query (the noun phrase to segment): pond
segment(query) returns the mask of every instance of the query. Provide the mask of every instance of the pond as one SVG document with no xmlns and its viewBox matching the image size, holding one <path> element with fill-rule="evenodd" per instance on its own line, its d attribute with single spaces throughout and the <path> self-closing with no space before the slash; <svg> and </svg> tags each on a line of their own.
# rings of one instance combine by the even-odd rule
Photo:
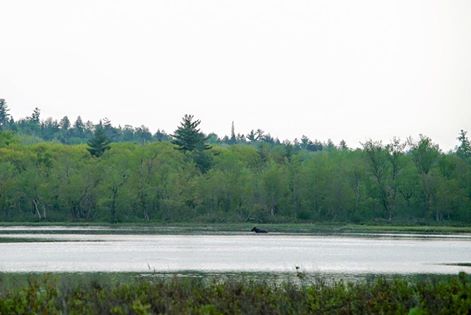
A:
<svg viewBox="0 0 471 315">
<path fill-rule="evenodd" d="M 28 232 L 28 228 L 16 229 L 22 233 L 16 233 L 14 228 L 0 228 L 0 272 L 169 272 L 190 271 L 213 272 L 294 272 L 298 267 L 300 271 L 311 273 L 356 274 L 422 274 L 426 273 L 441 274 L 453 274 L 460 271 L 471 272 L 471 235 L 465 235 L 356 234 L 340 235 L 260 234 L 239 233 L 227 234 L 148 235 L 132 234 L 107 234 L 105 229 L 101 234 L 68 232 L 67 228 L 57 229 L 38 229 Z"/>
</svg>

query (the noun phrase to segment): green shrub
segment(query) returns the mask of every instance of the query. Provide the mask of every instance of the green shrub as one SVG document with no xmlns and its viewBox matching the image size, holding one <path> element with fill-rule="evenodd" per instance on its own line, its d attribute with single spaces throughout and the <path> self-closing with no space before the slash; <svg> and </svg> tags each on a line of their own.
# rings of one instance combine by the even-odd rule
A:
<svg viewBox="0 0 471 315">
<path fill-rule="evenodd" d="M 0 289 L 0 314 L 206 314 L 210 315 L 223 314 L 408 314 L 412 315 L 427 314 L 471 314 L 471 288 L 469 276 L 462 273 L 457 276 L 442 278 L 432 277 L 416 280 L 396 277 L 392 279 L 377 277 L 373 279 L 353 282 L 339 281 L 328 282 L 319 280 L 313 282 L 303 281 L 299 284 L 287 281 L 281 283 L 240 278 L 231 279 L 177 278 L 152 278 L 132 277 L 115 280 L 109 277 L 100 277 L 77 281 L 77 277 L 86 277 L 78 275 L 73 279 L 64 279 L 59 276 L 41 275 L 29 276 L 28 281 L 21 286 Z"/>
</svg>

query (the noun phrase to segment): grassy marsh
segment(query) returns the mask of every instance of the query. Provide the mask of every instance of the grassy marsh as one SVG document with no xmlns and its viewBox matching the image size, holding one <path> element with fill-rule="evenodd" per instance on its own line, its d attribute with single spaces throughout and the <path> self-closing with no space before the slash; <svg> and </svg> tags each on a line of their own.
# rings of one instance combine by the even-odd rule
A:
<svg viewBox="0 0 471 315">
<path fill-rule="evenodd" d="M 276 282 L 265 280 L 255 280 L 243 277 L 144 277 L 131 274 L 90 274 L 48 275 L 0 274 L 0 314 L 195 314 L 390 314 L 469 314 L 471 307 L 471 279 L 467 274 L 462 273 L 456 276 L 414 278 L 386 277 L 377 277 L 356 281 L 335 280 L 330 282 L 321 279 L 298 282 L 288 281 Z"/>
</svg>

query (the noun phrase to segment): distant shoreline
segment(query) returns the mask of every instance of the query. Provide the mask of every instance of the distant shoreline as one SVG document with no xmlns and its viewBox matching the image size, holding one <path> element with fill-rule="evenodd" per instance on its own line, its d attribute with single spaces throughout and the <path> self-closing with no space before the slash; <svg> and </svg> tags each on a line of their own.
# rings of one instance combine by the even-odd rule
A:
<svg viewBox="0 0 471 315">
<path fill-rule="evenodd" d="M 471 233 L 471 226 L 431 225 L 388 225 L 358 224 L 343 224 L 317 223 L 313 224 L 305 223 L 258 224 L 252 223 L 153 223 L 122 223 L 112 224 L 105 222 L 0 222 L 0 228 L 26 227 L 58 227 L 59 232 L 61 227 L 95 227 L 85 232 L 99 233 L 103 232 L 122 233 L 162 233 L 166 234 L 173 233 L 199 233 L 249 232 L 253 226 L 261 227 L 272 233 L 287 233 L 328 234 L 351 233 L 394 233 L 431 234 L 450 234 Z M 103 226 L 103 230 L 98 228 Z M 13 232 L 16 230 L 9 230 Z M 8 232 L 8 230 L 2 232 Z"/>
</svg>

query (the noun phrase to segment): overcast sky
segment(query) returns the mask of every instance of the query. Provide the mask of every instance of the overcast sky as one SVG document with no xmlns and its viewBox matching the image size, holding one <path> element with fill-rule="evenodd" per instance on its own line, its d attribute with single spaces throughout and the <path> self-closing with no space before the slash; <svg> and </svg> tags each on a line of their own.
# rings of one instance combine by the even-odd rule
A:
<svg viewBox="0 0 471 315">
<path fill-rule="evenodd" d="M 74 121 L 77 116 L 94 121 L 107 116 L 114 124 L 146 125 L 154 132 L 158 127 L 172 133 L 184 114 L 190 113 L 202 120 L 202 131 L 228 135 L 233 120 L 238 133 L 260 128 L 282 139 L 293 139 L 302 135 L 323 140 L 330 138 L 336 143 L 344 138 L 351 147 L 368 138 L 389 141 L 394 135 L 403 138 L 427 134 L 444 149 L 454 148 L 459 129 L 471 130 L 471 1 L 467 0 L 370 0 L 308 0 L 193 0 L 148 0 L 0 0 L 0 98 L 6 98 L 14 118 L 29 116 L 36 105 L 41 109 L 43 118 L 68 116 Z"/>
</svg>

